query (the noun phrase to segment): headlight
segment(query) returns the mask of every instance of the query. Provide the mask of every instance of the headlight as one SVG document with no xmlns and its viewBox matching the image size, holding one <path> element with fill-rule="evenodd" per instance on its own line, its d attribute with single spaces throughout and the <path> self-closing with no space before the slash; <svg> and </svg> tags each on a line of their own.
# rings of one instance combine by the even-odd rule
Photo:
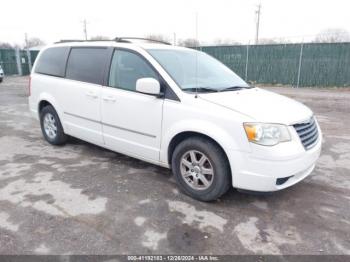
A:
<svg viewBox="0 0 350 262">
<path fill-rule="evenodd" d="M 281 142 L 291 141 L 291 137 L 287 126 L 279 124 L 256 123 L 244 123 L 244 128 L 246 132 L 249 141 L 258 144 L 262 145 L 269 146 L 275 145 Z"/>
</svg>

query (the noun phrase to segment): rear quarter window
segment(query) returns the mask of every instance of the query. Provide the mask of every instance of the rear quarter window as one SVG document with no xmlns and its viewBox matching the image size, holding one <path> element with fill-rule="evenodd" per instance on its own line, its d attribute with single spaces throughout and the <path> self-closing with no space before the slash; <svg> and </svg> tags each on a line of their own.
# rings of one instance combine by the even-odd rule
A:
<svg viewBox="0 0 350 262">
<path fill-rule="evenodd" d="M 43 52 L 40 56 L 36 66 L 35 71 L 37 73 L 44 74 L 61 77 L 64 77 L 65 71 L 65 67 L 70 47 L 52 47 L 54 48 L 49 48 L 43 51 Z"/>
<path fill-rule="evenodd" d="M 107 48 L 87 48 L 72 48 L 67 63 L 66 78 L 79 81 L 96 84 L 102 84 L 103 75 L 105 66 L 107 62 L 107 58 L 108 54 L 107 52 Z"/>
</svg>

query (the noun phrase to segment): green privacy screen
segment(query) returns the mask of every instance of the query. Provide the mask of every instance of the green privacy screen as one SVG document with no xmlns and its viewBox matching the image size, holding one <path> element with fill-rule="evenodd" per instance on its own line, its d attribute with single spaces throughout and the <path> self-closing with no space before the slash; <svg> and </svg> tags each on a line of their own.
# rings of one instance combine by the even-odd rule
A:
<svg viewBox="0 0 350 262">
<path fill-rule="evenodd" d="M 23 50 L 19 50 L 17 53 L 15 49 L 0 49 L 0 64 L 2 67 L 5 73 L 5 75 L 15 75 L 19 74 L 18 70 L 18 66 L 17 63 L 19 63 L 21 68 L 23 76 L 24 75 L 28 75 L 29 73 L 29 60 L 27 54 L 27 52 Z M 40 51 L 30 51 L 31 60 L 32 64 L 33 64 L 39 52 Z M 17 60 L 17 55 L 19 56 Z"/>
<path fill-rule="evenodd" d="M 339 87 L 350 86 L 350 43 L 308 43 L 306 44 L 289 44 L 267 45 L 252 45 L 246 46 L 242 45 L 232 46 L 207 46 L 199 48 L 203 51 L 215 57 L 232 69 L 243 78 L 254 83 L 263 84 L 279 84 L 297 86 L 335 86 Z M 18 69 L 16 59 L 16 51 L 12 49 L 0 49 L 0 65 L 2 65 L 6 75 L 11 75 L 18 74 Z M 22 50 L 18 52 L 19 57 L 18 62 L 21 64 L 22 74 L 29 74 L 28 58 L 26 52 Z M 38 51 L 31 51 L 31 60 L 33 64 L 38 54 Z"/>
<path fill-rule="evenodd" d="M 0 49 L 0 64 L 2 67 L 6 75 L 18 74 L 17 70 L 16 57 L 16 53 L 14 49 Z"/>
<path fill-rule="evenodd" d="M 268 84 L 279 84 L 297 86 L 299 77 L 299 86 L 338 86 L 336 87 L 350 86 L 350 43 L 308 43 L 306 44 L 283 44 L 279 45 L 219 46 L 209 46 L 201 47 L 201 50 L 217 58 L 229 67 L 243 78 L 255 83 Z"/>
</svg>

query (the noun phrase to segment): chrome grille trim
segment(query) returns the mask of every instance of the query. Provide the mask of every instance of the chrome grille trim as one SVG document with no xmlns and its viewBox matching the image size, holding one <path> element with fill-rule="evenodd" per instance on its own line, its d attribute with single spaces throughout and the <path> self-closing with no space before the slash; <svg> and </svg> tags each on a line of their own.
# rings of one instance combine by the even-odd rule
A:
<svg viewBox="0 0 350 262">
<path fill-rule="evenodd" d="M 315 146 L 318 140 L 318 135 L 319 137 L 317 124 L 313 116 L 307 122 L 299 123 L 293 125 L 293 126 L 298 134 L 299 137 L 301 142 L 306 150 L 310 149 L 314 146 Z"/>
</svg>

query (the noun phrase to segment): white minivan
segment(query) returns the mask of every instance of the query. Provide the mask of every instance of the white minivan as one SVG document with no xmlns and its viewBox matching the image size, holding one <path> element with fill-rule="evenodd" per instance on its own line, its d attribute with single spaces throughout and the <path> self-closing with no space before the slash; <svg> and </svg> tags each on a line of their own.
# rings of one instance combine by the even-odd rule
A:
<svg viewBox="0 0 350 262">
<path fill-rule="evenodd" d="M 64 41 L 50 46 L 41 51 L 34 65 L 31 77 L 29 103 L 31 112 L 39 119 L 44 138 L 53 145 L 63 145 L 70 135 L 111 150 L 171 169 L 180 188 L 191 197 L 204 201 L 216 200 L 232 186 L 243 191 L 268 192 L 280 190 L 299 182 L 311 173 L 320 154 L 322 139 L 321 131 L 312 111 L 301 103 L 280 95 L 249 85 L 227 67 L 212 57 L 196 50 L 132 38 L 117 38 L 112 41 Z"/>
</svg>

